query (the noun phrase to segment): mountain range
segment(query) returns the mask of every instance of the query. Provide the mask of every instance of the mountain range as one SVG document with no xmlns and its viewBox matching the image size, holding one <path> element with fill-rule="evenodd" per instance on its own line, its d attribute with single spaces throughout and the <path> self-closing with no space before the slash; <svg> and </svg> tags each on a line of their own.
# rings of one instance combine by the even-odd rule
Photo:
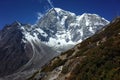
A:
<svg viewBox="0 0 120 80">
<path fill-rule="evenodd" d="M 33 25 L 27 24 L 23 24 L 18 22 L 14 22 L 14 23 L 10 25 L 6 25 L 0 32 L 0 77 L 7 76 L 2 79 L 11 80 L 11 78 L 14 78 L 14 80 L 23 80 L 21 79 L 16 79 L 19 78 L 21 74 L 22 75 L 24 76 L 26 74 L 34 72 L 39 69 L 44 65 L 50 61 L 53 57 L 60 55 L 61 52 L 64 52 L 72 48 L 77 44 L 79 43 L 100 31 L 102 29 L 104 29 L 104 26 L 109 24 L 110 22 L 96 14 L 85 13 L 81 15 L 77 15 L 71 12 L 63 10 L 59 8 L 52 8 L 42 17 Z M 14 76 L 18 75 L 17 76 L 17 77 Z"/>
<path fill-rule="evenodd" d="M 54 58 L 46 65 L 42 67 L 42 69 L 37 71 L 26 80 L 30 80 L 68 80 L 120 80 L 120 17 L 115 18 L 110 24 L 107 25 L 102 29 L 98 32 L 92 36 L 83 41 L 75 46 L 71 49 Z"/>
</svg>

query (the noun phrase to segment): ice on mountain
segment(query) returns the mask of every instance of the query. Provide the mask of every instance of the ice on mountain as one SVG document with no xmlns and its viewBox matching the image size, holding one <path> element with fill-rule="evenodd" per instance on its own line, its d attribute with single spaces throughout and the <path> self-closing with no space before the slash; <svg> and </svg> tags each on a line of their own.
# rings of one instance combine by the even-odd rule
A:
<svg viewBox="0 0 120 80">
<path fill-rule="evenodd" d="M 65 21 L 67 18 L 67 16 L 64 16 L 61 21 L 61 25 L 65 25 Z"/>
<path fill-rule="evenodd" d="M 50 46 L 51 47 L 55 48 L 55 50 L 59 50 L 59 51 L 61 50 L 62 52 L 62 49 L 60 49 L 66 47 L 64 46 L 70 47 L 66 45 L 71 45 L 73 46 L 78 43 L 93 35 L 94 33 L 102 28 L 103 28 L 103 26 L 108 24 L 110 22 L 101 17 L 96 14 L 85 13 L 81 15 L 77 15 L 68 11 L 63 10 L 59 8 L 55 8 L 50 10 L 49 9 L 48 13 L 45 14 L 42 18 L 43 19 L 38 20 L 38 21 L 35 25 L 35 26 L 30 29 L 34 29 L 31 31 L 30 32 L 31 34 L 41 40 L 41 42 L 45 44 Z M 56 14 L 57 11 L 57 16 Z M 29 38 L 28 36 L 27 38 Z M 32 36 L 31 38 L 33 38 Z"/>
<path fill-rule="evenodd" d="M 59 13 L 61 10 L 60 8 L 54 8 L 56 11 L 57 12 Z"/>
</svg>

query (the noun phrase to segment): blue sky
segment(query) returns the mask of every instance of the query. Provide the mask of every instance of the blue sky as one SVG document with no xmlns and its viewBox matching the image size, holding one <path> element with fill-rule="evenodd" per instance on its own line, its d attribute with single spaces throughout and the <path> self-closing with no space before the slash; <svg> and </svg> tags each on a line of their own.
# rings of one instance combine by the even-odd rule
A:
<svg viewBox="0 0 120 80">
<path fill-rule="evenodd" d="M 34 24 L 37 20 L 38 15 L 39 11 L 41 13 L 45 13 L 48 8 L 50 8 L 49 4 L 48 4 L 47 0 L 0 0 L 0 29 L 6 24 L 10 24 L 15 21 L 18 21 L 22 23 L 27 23 Z M 120 15 L 120 0 L 51 0 L 54 6 L 57 7 L 76 13 L 78 15 L 80 15 L 84 13 L 94 13 L 99 15 L 111 21 L 112 19 L 118 15 Z"/>
</svg>

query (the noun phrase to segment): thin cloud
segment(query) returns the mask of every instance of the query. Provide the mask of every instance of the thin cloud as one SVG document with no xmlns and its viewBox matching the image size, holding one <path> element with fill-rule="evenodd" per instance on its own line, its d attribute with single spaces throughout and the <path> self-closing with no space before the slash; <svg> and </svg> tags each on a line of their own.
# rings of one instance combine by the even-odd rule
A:
<svg viewBox="0 0 120 80">
<path fill-rule="evenodd" d="M 44 14 L 43 14 L 39 12 L 38 15 L 38 20 L 42 18 Z"/>
</svg>

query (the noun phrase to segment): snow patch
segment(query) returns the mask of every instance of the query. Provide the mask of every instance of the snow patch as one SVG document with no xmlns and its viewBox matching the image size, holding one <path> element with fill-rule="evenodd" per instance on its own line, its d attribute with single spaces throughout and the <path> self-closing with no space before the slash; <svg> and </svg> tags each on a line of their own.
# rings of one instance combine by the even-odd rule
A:
<svg viewBox="0 0 120 80">
<path fill-rule="evenodd" d="M 61 25 L 65 25 L 65 21 L 67 18 L 67 16 L 64 16 L 61 21 Z"/>
<path fill-rule="evenodd" d="M 54 8 L 56 12 L 60 13 L 59 12 L 62 10 L 59 8 Z"/>
<path fill-rule="evenodd" d="M 86 26 L 89 26 L 89 22 L 87 20 L 86 22 Z"/>
<path fill-rule="evenodd" d="M 36 29 L 42 36 L 47 37 L 49 35 L 45 33 L 42 29 L 38 28 Z"/>
<path fill-rule="evenodd" d="M 93 29 L 91 28 L 93 27 L 89 27 L 89 31 L 93 33 L 95 33 Z"/>
</svg>

